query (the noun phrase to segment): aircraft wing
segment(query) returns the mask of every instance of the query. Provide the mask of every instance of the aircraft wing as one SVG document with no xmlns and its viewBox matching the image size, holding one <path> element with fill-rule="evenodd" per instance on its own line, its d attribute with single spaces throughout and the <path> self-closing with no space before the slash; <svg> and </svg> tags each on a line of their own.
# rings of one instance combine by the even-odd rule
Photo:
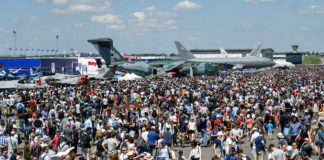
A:
<svg viewBox="0 0 324 160">
<path fill-rule="evenodd" d="M 175 61 L 177 62 L 173 62 L 168 64 L 163 65 L 163 70 L 166 72 L 173 70 L 173 69 L 178 67 L 184 64 L 186 62 L 184 61 Z"/>
</svg>

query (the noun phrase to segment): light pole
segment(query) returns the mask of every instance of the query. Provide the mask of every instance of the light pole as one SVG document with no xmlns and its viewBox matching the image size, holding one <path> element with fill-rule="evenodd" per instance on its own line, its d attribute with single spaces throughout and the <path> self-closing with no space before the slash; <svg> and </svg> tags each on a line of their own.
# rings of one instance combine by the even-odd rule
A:
<svg viewBox="0 0 324 160">
<path fill-rule="evenodd" d="M 16 32 L 17 31 L 13 30 L 14 38 L 14 46 L 15 54 L 17 54 L 16 49 Z"/>
<path fill-rule="evenodd" d="M 59 35 L 56 35 L 56 40 L 57 40 L 57 48 L 56 48 L 56 51 L 58 52 L 58 38 L 59 38 Z M 58 53 L 57 53 L 58 54 Z M 58 55 L 57 55 L 58 56 Z"/>
</svg>

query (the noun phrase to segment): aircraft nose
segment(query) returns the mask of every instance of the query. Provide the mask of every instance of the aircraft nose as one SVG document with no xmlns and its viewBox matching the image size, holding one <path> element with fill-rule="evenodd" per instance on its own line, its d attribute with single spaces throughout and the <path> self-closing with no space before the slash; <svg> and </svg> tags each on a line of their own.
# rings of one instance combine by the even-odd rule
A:
<svg viewBox="0 0 324 160">
<path fill-rule="evenodd" d="M 271 61 L 271 66 L 274 66 L 276 63 L 273 61 Z"/>
</svg>

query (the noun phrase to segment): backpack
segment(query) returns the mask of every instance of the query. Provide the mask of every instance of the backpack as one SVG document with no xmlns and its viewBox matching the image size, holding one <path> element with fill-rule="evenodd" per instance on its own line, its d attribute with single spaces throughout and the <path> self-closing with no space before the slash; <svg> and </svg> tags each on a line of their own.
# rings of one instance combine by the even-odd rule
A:
<svg viewBox="0 0 324 160">
<path fill-rule="evenodd" d="M 55 128 L 55 126 L 53 120 L 54 119 L 50 119 L 48 122 L 48 128 L 52 128 L 50 129 Z"/>
<path fill-rule="evenodd" d="M 143 148 L 146 146 L 146 143 L 144 139 L 143 138 L 139 138 L 136 143 L 136 147 Z"/>
<path fill-rule="evenodd" d="M 115 130 L 118 129 L 117 120 L 114 120 L 112 123 L 112 125 Z"/>
<path fill-rule="evenodd" d="M 197 121 L 197 125 L 196 123 L 197 127 L 197 129 L 200 133 L 201 129 L 201 120 Z"/>
<path fill-rule="evenodd" d="M 62 110 L 58 112 L 58 115 L 59 119 L 63 119 L 64 118 L 64 114 L 63 110 Z"/>
<path fill-rule="evenodd" d="M 22 112 L 23 108 L 23 106 L 20 102 L 18 105 L 18 111 L 21 112 Z"/>
<path fill-rule="evenodd" d="M 103 149 L 102 144 L 104 140 L 104 138 L 102 138 L 97 142 L 96 146 L 98 151 L 102 152 L 103 150 L 104 152 L 104 147 Z"/>
</svg>

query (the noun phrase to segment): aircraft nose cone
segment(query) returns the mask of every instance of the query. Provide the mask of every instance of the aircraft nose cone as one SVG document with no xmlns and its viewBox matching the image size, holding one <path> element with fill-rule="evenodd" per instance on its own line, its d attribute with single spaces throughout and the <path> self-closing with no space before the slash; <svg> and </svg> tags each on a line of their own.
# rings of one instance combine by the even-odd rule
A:
<svg viewBox="0 0 324 160">
<path fill-rule="evenodd" d="M 274 66 L 276 64 L 273 60 L 271 63 L 271 66 Z"/>
</svg>

